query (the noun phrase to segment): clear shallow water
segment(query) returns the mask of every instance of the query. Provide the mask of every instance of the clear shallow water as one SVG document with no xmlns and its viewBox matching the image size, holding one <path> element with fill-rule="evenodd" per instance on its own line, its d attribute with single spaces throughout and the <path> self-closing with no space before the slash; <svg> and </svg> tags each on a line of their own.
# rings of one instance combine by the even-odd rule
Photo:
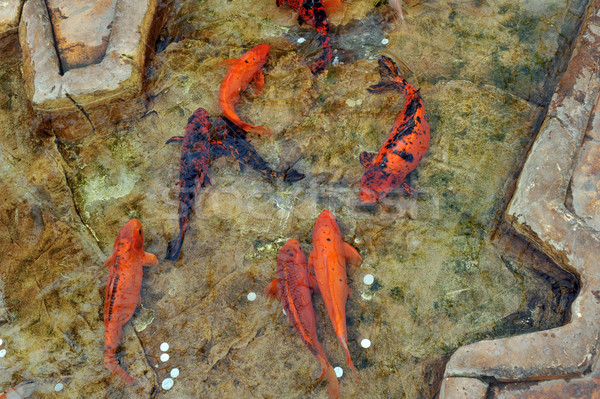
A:
<svg viewBox="0 0 600 399">
<path fill-rule="evenodd" d="M 559 65 L 578 20 L 563 1 L 406 2 L 404 25 L 398 21 L 390 8 L 375 1 L 350 1 L 330 19 L 337 64 L 315 79 L 305 64 L 319 54 L 313 29 L 297 26 L 295 12 L 272 1 L 220 1 L 172 2 L 169 17 L 148 70 L 149 114 L 136 120 L 119 122 L 79 143 L 55 141 L 51 130 L 29 110 L 22 86 L 18 50 L 0 61 L 0 117 L 3 202 L 0 219 L 7 228 L 2 234 L 0 333 L 6 353 L 0 360 L 0 389 L 28 379 L 37 381 L 41 397 L 204 397 L 283 397 L 288 398 L 327 397 L 325 386 L 314 384 L 320 368 L 276 305 L 265 300 L 263 287 L 274 278 L 277 252 L 287 238 L 297 238 L 308 253 L 314 221 L 323 208 L 334 212 L 346 241 L 359 250 L 365 264 L 350 275 L 351 297 L 347 304 L 349 347 L 361 379 L 361 386 L 351 380 L 320 296 L 314 295 L 319 337 L 332 364 L 346 371 L 340 381 L 342 397 L 428 398 L 434 395 L 444 360 L 457 347 L 476 340 L 555 326 L 565 321 L 567 305 L 577 287 L 568 276 L 555 270 L 549 261 L 512 235 L 500 221 L 508 196 L 553 85 Z M 182 134 L 188 117 L 199 106 L 218 116 L 217 90 L 226 71 L 217 64 L 265 41 L 273 47 L 261 96 L 244 95 L 237 112 L 247 120 L 272 127 L 275 136 L 251 139 L 256 148 L 274 167 L 294 166 L 308 177 L 294 184 L 267 183 L 249 169 L 241 173 L 235 161 L 221 158 L 211 164 L 212 186 L 201 191 L 180 259 L 145 271 L 141 307 L 124 330 L 122 364 L 141 384 L 134 389 L 122 386 L 104 369 L 102 315 L 106 270 L 102 265 L 120 227 L 133 216 L 144 224 L 146 250 L 163 258 L 167 243 L 177 232 L 177 186 L 180 147 L 163 145 L 169 137 Z M 374 211 L 359 207 L 357 193 L 363 169 L 357 158 L 361 151 L 378 151 L 404 101 L 397 93 L 374 95 L 364 89 L 379 80 L 376 59 L 381 52 L 398 61 L 408 80 L 421 88 L 432 130 L 432 143 L 412 182 L 423 195 L 411 198 L 396 190 Z M 161 361 L 163 341 L 169 343 L 169 360 Z M 166 378 L 173 377 L 173 387 L 167 391 L 161 386 Z M 362 282 L 368 272 L 376 279 L 369 287 Z M 367 349 L 359 344 L 365 337 L 373 344 Z M 170 377 L 173 367 L 181 374 Z M 65 385 L 57 394 L 56 383 Z"/>
</svg>

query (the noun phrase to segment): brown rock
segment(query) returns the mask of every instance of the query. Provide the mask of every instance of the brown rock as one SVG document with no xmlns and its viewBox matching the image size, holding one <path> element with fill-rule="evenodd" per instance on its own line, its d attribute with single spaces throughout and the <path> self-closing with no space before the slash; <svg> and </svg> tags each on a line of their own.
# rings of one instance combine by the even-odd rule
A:
<svg viewBox="0 0 600 399">
<path fill-rule="evenodd" d="M 581 147 L 578 162 L 573 175 L 571 183 L 573 211 L 581 218 L 592 228 L 600 232 L 600 141 L 594 140 L 586 140 Z"/>
<path fill-rule="evenodd" d="M 144 103 L 135 99 L 141 94 L 146 62 L 162 23 L 164 13 L 158 13 L 159 0 L 109 1 L 93 8 L 77 7 L 80 3 L 73 4 L 59 1 L 51 2 L 54 19 L 63 11 L 67 13 L 58 25 L 59 41 L 55 44 L 53 25 L 44 2 L 39 0 L 30 0 L 24 4 L 19 33 L 24 58 L 23 67 L 26 91 L 35 110 L 59 119 L 56 129 L 59 135 L 65 130 L 62 126 L 71 126 L 70 130 L 81 132 L 76 126 L 87 126 L 93 130 L 102 124 L 109 124 L 140 112 L 139 105 Z M 102 17 L 95 30 L 81 34 L 78 27 L 87 24 L 83 14 L 77 14 L 81 10 L 87 19 L 99 13 Z M 68 66 L 66 71 L 60 69 L 61 61 Z M 57 45 L 61 54 L 61 60 L 56 55 Z M 82 39 L 86 38 L 85 45 L 78 46 Z M 87 63 L 92 65 L 70 69 Z M 110 31 L 108 42 L 106 38 L 109 27 Z M 127 102 L 135 100 L 133 106 Z"/>
<path fill-rule="evenodd" d="M 574 54 L 553 98 L 547 116 L 533 145 L 505 216 L 518 231 L 535 243 L 560 266 L 575 273 L 580 277 L 582 285 L 579 295 L 573 304 L 571 321 L 565 326 L 545 331 L 508 338 L 480 342 L 460 348 L 447 364 L 445 376 L 495 377 L 498 381 L 521 381 L 551 379 L 555 381 L 531 385 L 506 385 L 506 398 L 561 397 L 588 397 L 583 392 L 591 393 L 596 383 L 586 376 L 585 389 L 573 388 L 571 396 L 560 390 L 570 385 L 562 378 L 582 377 L 596 362 L 595 357 L 600 344 L 598 339 L 600 308 L 600 296 L 598 276 L 600 269 L 600 240 L 598 231 L 593 231 L 590 214 L 584 214 L 597 180 L 592 176 L 597 168 L 597 147 L 589 141 L 584 144 L 580 161 L 573 176 L 573 205 L 579 212 L 574 214 L 564 206 L 573 170 L 573 162 L 583 141 L 590 118 L 599 98 L 600 76 L 595 65 L 600 53 L 597 43 L 600 39 L 600 1 L 595 0 L 590 8 L 587 24 L 579 39 Z M 587 224 L 579 216 L 587 215 Z"/>
</svg>

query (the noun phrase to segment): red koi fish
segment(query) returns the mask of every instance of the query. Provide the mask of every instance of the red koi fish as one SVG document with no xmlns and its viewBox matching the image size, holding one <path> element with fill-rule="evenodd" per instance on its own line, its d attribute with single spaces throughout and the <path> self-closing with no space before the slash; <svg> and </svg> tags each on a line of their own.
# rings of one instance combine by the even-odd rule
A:
<svg viewBox="0 0 600 399">
<path fill-rule="evenodd" d="M 366 169 L 361 181 L 359 196 L 361 202 L 365 204 L 371 204 L 380 200 L 396 187 L 401 185 L 409 194 L 416 191 L 405 183 L 405 178 L 420 162 L 427 150 L 430 142 L 430 128 L 425 113 L 424 103 L 418 91 L 413 86 L 400 76 L 397 65 L 390 58 L 382 56 L 379 61 L 381 80 L 379 84 L 371 86 L 366 90 L 375 93 L 391 90 L 398 90 L 403 92 L 405 97 L 405 106 L 397 118 L 385 142 L 377 154 L 364 152 L 360 156 L 360 162 Z"/>
<path fill-rule="evenodd" d="M 15 386 L 0 394 L 0 399 L 24 399 L 28 398 L 32 395 L 35 390 L 35 383 L 31 381 L 27 381 L 19 384 Z"/>
<path fill-rule="evenodd" d="M 271 47 L 267 44 L 263 44 L 255 47 L 243 54 L 240 58 L 227 60 L 225 63 L 229 64 L 230 68 L 220 87 L 219 94 L 219 104 L 225 117 L 246 132 L 254 132 L 260 134 L 272 134 L 268 128 L 261 126 L 256 126 L 243 121 L 239 117 L 236 113 L 235 106 L 240 102 L 240 95 L 248 86 L 253 80 L 255 84 L 255 93 L 258 94 L 262 91 L 265 79 L 262 69 L 268 59 Z"/>
<path fill-rule="evenodd" d="M 322 73 L 331 62 L 333 58 L 333 54 L 329 34 L 330 30 L 325 7 L 322 0 L 276 0 L 276 5 L 279 6 L 286 4 L 293 9 L 299 14 L 298 22 L 301 26 L 304 23 L 315 28 L 319 34 L 319 41 L 322 48 L 323 52 L 319 59 L 309 66 L 311 72 L 315 75 Z"/>
<path fill-rule="evenodd" d="M 306 346 L 321 364 L 322 372 L 319 381 L 325 377 L 329 382 L 328 393 L 331 398 L 337 399 L 339 395 L 339 383 L 332 366 L 329 362 L 317 337 L 316 328 L 316 318 L 311 298 L 312 291 L 317 289 L 317 284 L 314 276 L 308 273 L 305 255 L 298 241 L 290 238 L 284 245 L 279 253 L 277 265 L 277 279 L 273 280 L 265 289 L 265 294 L 271 298 L 278 298 L 282 303 L 285 312 L 296 331 Z"/>
<path fill-rule="evenodd" d="M 158 261 L 156 256 L 143 250 L 143 234 L 142 227 L 139 221 L 131 218 L 120 231 L 113 247 L 113 253 L 105 260 L 104 265 L 109 267 L 109 272 L 104 306 L 105 346 L 106 351 L 104 359 L 104 366 L 113 373 L 118 375 L 127 383 L 131 385 L 135 382 L 118 364 L 116 358 L 116 350 L 121 338 L 123 325 L 132 317 L 137 306 L 140 301 L 140 293 L 143 273 L 142 266 L 156 266 Z"/>
<path fill-rule="evenodd" d="M 363 261 L 357 251 L 347 243 L 343 242 L 340 230 L 334 217 L 328 210 L 324 210 L 317 219 L 313 232 L 313 250 L 309 257 L 308 264 L 309 268 L 314 270 L 318 286 L 337 337 L 344 350 L 347 364 L 351 367 L 358 382 L 357 373 L 352 361 L 347 344 L 347 333 L 345 309 L 346 300 L 350 295 L 350 290 L 347 283 L 346 263 L 357 267 Z"/>
<path fill-rule="evenodd" d="M 177 142 L 182 144 L 179 179 L 179 223 L 180 231 L 177 238 L 168 243 L 166 259 L 174 261 L 178 258 L 187 229 L 190 215 L 194 207 L 195 199 L 201 186 L 210 185 L 210 178 L 208 174 L 208 168 L 210 160 L 210 138 L 209 134 L 210 124 L 209 115 L 204 109 L 199 108 L 189 118 L 184 137 L 176 136 L 168 140 L 166 144 Z"/>
</svg>

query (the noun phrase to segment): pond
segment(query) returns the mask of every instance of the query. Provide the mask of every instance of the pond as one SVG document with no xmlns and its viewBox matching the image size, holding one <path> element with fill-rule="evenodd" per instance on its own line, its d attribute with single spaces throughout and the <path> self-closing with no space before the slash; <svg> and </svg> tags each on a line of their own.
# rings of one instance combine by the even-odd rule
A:
<svg viewBox="0 0 600 399">
<path fill-rule="evenodd" d="M 313 294 L 318 337 L 332 365 L 344 369 L 339 381 L 341 398 L 432 398 L 437 394 L 445 362 L 457 347 L 485 338 L 506 336 L 558 326 L 567 321 L 570 302 L 579 290 L 576 280 L 515 235 L 501 218 L 527 153 L 564 66 L 581 22 L 572 2 L 561 0 L 404 1 L 403 18 L 383 0 L 348 0 L 330 14 L 332 63 L 317 77 L 307 67 L 322 53 L 315 28 L 298 24 L 296 11 L 273 0 L 168 1 L 166 21 L 146 70 L 146 112 L 132 119 L 116 119 L 101 127 L 89 126 L 83 140 L 57 138 L 49 121 L 32 111 L 25 93 L 19 46 L 8 49 L 0 61 L 0 171 L 2 192 L 0 246 L 0 391 L 29 379 L 37 384 L 33 397 L 96 398 L 327 398 L 327 383 L 316 383 L 321 368 L 282 312 L 280 303 L 266 298 L 263 290 L 275 277 L 278 251 L 289 238 L 297 238 L 308 257 L 315 221 L 324 208 L 335 214 L 343 239 L 363 257 L 360 268 L 348 268 L 349 297 L 346 306 L 348 344 L 361 384 L 356 383 L 335 335 L 321 295 Z M 219 117 L 219 87 L 228 70 L 222 63 L 264 42 L 272 48 L 265 69 L 265 84 L 260 94 L 243 93 L 236 109 L 242 119 L 271 128 L 273 135 L 247 135 L 252 146 L 276 170 L 292 167 L 306 177 L 296 182 L 270 181 L 228 156 L 211 160 L 208 172 L 212 183 L 199 190 L 179 259 L 164 260 L 168 242 L 178 235 L 178 188 L 181 145 L 164 143 L 173 136 L 183 136 L 189 116 L 199 107 Z M 378 152 L 406 101 L 400 92 L 369 93 L 366 89 L 380 81 L 377 61 L 382 54 L 396 61 L 404 78 L 420 90 L 431 129 L 430 149 L 408 179 L 416 194 L 397 188 L 373 207 L 361 205 L 358 195 L 363 169 L 359 157 L 362 152 Z M 144 227 L 144 250 L 158 256 L 159 266 L 144 269 L 140 306 L 124 330 L 117 360 L 138 383 L 130 388 L 104 368 L 104 297 L 108 272 L 102 261 L 111 254 L 119 229 L 131 218 L 138 218 Z"/>
</svg>

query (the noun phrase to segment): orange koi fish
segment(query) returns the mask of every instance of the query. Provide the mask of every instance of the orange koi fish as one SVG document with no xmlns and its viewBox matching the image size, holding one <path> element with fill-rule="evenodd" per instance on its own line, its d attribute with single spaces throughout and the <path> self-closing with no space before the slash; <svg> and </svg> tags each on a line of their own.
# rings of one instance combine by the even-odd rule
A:
<svg viewBox="0 0 600 399">
<path fill-rule="evenodd" d="M 334 217 L 328 210 L 324 210 L 317 219 L 313 232 L 313 250 L 309 257 L 308 264 L 309 268 L 314 270 L 318 286 L 337 337 L 344 350 L 347 364 L 351 367 L 358 382 L 357 373 L 352 361 L 347 344 L 347 333 L 345 309 L 346 300 L 351 295 L 347 282 L 346 263 L 357 267 L 363 261 L 355 249 L 343 241 L 340 230 Z"/>
<path fill-rule="evenodd" d="M 19 384 L 15 386 L 0 394 L 0 399 L 25 399 L 31 396 L 35 389 L 35 383 L 31 381 L 27 381 Z"/>
<path fill-rule="evenodd" d="M 314 276 L 308 273 L 305 255 L 298 241 L 290 238 L 284 245 L 279 253 L 276 272 L 278 277 L 265 288 L 265 294 L 271 298 L 277 297 L 282 303 L 285 312 L 296 331 L 306 346 L 321 364 L 322 372 L 319 381 L 325 377 L 329 382 L 328 393 L 330 398 L 337 399 L 339 395 L 339 383 L 332 366 L 329 362 L 317 337 L 316 328 L 316 318 L 311 298 L 312 291 L 317 289 L 317 284 Z"/>
<path fill-rule="evenodd" d="M 120 231 L 113 247 L 113 254 L 105 260 L 104 265 L 109 267 L 109 272 L 104 306 L 105 346 L 106 351 L 104 361 L 105 367 L 114 374 L 118 375 L 127 383 L 131 385 L 135 382 L 118 364 L 116 358 L 116 350 L 121 338 L 123 325 L 132 317 L 137 306 L 140 302 L 140 295 L 143 273 L 142 266 L 156 266 L 158 262 L 157 256 L 143 251 L 143 234 L 142 227 L 139 221 L 131 218 Z"/>
<path fill-rule="evenodd" d="M 255 84 L 255 93 L 260 94 L 264 85 L 265 80 L 262 68 L 268 59 L 271 47 L 267 44 L 263 44 L 255 47 L 243 54 L 240 58 L 227 60 L 225 63 L 229 64 L 230 68 L 220 87 L 219 94 L 219 104 L 225 117 L 246 132 L 254 132 L 260 134 L 272 134 L 268 128 L 261 126 L 256 126 L 242 121 L 236 113 L 235 106 L 240 102 L 240 95 L 248 86 L 253 80 Z"/>
<path fill-rule="evenodd" d="M 371 86 L 366 90 L 373 93 L 391 90 L 398 90 L 403 92 L 405 97 L 405 106 L 397 118 L 386 140 L 377 154 L 364 152 L 360 156 L 360 162 L 366 169 L 361 181 L 359 196 L 361 202 L 365 204 L 371 204 L 380 200 L 396 187 L 401 185 L 409 194 L 416 191 L 405 183 L 405 178 L 419 163 L 427 151 L 430 141 L 430 128 L 425 113 L 424 103 L 418 91 L 413 86 L 400 76 L 397 65 L 390 58 L 382 56 L 379 61 L 381 80 L 379 84 Z"/>
</svg>

